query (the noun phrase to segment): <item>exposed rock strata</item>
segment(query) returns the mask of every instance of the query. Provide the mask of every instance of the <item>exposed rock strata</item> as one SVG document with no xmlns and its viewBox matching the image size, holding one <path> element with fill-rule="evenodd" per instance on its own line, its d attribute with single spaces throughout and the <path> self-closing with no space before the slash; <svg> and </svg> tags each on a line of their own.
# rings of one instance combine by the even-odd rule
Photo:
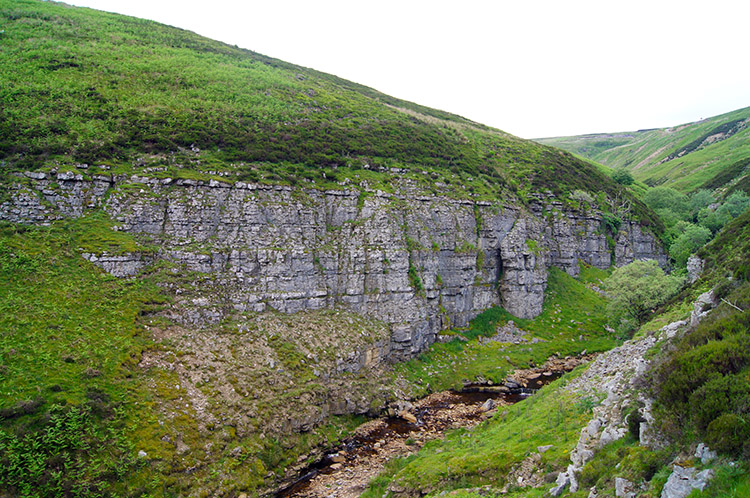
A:
<svg viewBox="0 0 750 498">
<path fill-rule="evenodd" d="M 59 218 L 84 215 L 86 210 L 100 206 L 118 223 L 118 229 L 148 237 L 159 249 L 154 258 L 175 264 L 183 270 L 210 275 L 212 280 L 201 298 L 184 303 L 183 323 L 193 326 L 220 320 L 229 312 L 277 310 L 285 313 L 339 307 L 382 320 L 391 325 L 391 359 L 408 358 L 435 341 L 438 333 L 449 326 L 464 326 L 483 309 L 500 304 L 520 318 L 531 318 L 541 312 L 549 265 L 556 265 L 576 275 L 579 259 L 601 268 L 651 258 L 666 264 L 666 257 L 654 237 L 634 222 L 624 221 L 611 247 L 601 229 L 600 213 L 573 210 L 552 199 L 540 199 L 528 209 L 501 203 L 448 199 L 402 188 L 399 194 L 337 190 L 330 191 L 249 184 L 98 175 L 88 179 L 77 173 L 56 173 L 34 173 L 17 184 L 11 200 L 0 207 L 0 220 L 43 224 Z M 150 262 L 138 255 L 85 255 L 88 259 L 116 276 L 131 276 Z"/>
</svg>

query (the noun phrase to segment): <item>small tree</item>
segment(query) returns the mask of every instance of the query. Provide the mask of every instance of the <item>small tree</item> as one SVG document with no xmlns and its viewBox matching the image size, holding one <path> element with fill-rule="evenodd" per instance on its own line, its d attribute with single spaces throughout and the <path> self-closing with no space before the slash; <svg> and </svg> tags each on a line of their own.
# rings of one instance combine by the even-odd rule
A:
<svg viewBox="0 0 750 498">
<path fill-rule="evenodd" d="M 612 174 L 612 178 L 616 183 L 627 186 L 634 184 L 634 179 L 630 172 L 623 168 L 617 168 Z"/>
<path fill-rule="evenodd" d="M 677 267 L 685 267 L 689 256 L 709 241 L 713 237 L 710 229 L 690 223 L 680 221 L 675 228 L 681 232 L 670 246 L 670 253 Z"/>
<path fill-rule="evenodd" d="M 697 217 L 697 213 L 702 209 L 707 207 L 716 202 L 712 194 L 708 190 L 702 189 L 695 192 L 689 196 L 689 203 L 690 213 L 693 218 Z"/>
<path fill-rule="evenodd" d="M 604 281 L 604 288 L 610 299 L 608 306 L 608 314 L 617 330 L 624 333 L 630 333 L 649 316 L 652 311 L 672 297 L 679 290 L 682 283 L 682 278 L 666 275 L 654 260 L 648 261 L 636 261 L 615 270 L 611 276 Z"/>
<path fill-rule="evenodd" d="M 685 219 L 689 209 L 688 197 L 672 188 L 668 187 L 656 187 L 650 189 L 644 194 L 643 199 L 646 204 L 654 210 L 667 209 L 678 215 L 680 219 Z"/>
<path fill-rule="evenodd" d="M 698 219 L 700 224 L 708 228 L 715 233 L 719 231 L 724 225 L 741 214 L 746 210 L 750 208 L 750 197 L 742 191 L 734 193 L 727 198 L 723 204 L 713 211 L 708 208 L 701 209 L 698 214 Z"/>
</svg>

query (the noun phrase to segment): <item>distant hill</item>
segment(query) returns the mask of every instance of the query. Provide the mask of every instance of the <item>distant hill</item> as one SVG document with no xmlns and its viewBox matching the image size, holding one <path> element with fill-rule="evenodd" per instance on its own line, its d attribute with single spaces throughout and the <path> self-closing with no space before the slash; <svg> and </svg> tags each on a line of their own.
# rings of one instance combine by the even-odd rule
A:
<svg viewBox="0 0 750 498">
<path fill-rule="evenodd" d="M 633 173 L 635 178 L 653 186 L 660 185 L 669 186 L 686 193 L 702 188 L 717 189 L 748 188 L 748 167 L 750 156 L 750 107 L 695 122 L 669 128 L 642 130 L 632 132 L 608 133 L 537 139 L 541 143 L 554 146 L 614 168 L 625 168 Z"/>
</svg>

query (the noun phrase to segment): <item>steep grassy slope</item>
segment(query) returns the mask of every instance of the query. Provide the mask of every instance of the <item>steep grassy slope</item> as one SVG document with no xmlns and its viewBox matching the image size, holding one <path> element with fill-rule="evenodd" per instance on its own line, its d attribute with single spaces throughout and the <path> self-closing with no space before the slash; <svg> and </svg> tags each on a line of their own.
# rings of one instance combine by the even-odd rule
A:
<svg viewBox="0 0 750 498">
<path fill-rule="evenodd" d="M 668 128 L 619 133 L 611 133 L 539 139 L 540 143 L 552 145 L 599 162 L 613 168 L 625 168 L 631 171 L 635 178 L 651 185 L 662 185 L 672 187 L 683 192 L 688 192 L 701 188 L 717 188 L 747 175 L 747 161 L 750 156 L 750 107 L 696 122 Z M 715 185 L 720 179 L 721 185 Z"/>
<path fill-rule="evenodd" d="M 107 493 L 113 478 L 133 471 L 139 466 L 132 446 L 124 438 L 127 420 L 137 420 L 132 411 L 144 397 L 132 375 L 142 351 L 150 341 L 139 322 L 140 314 L 164 301 L 154 284 L 143 281 L 122 281 L 101 273 L 80 257 L 77 250 L 91 234 L 108 227 L 99 223 L 96 230 L 88 223 L 77 220 L 52 229 L 2 226 L 0 230 L 0 417 L 0 489 L 23 496 L 82 496 L 85 489 L 92 495 Z M 124 235 L 106 245 L 110 249 L 132 246 L 135 241 Z"/>
<path fill-rule="evenodd" d="M 461 185 L 459 192 L 497 195 L 501 190 L 525 193 L 548 189 L 561 196 L 576 189 L 615 192 L 613 185 L 593 167 L 566 154 L 447 113 L 418 106 L 342 79 L 197 36 L 193 33 L 142 20 L 34 0 L 4 0 L 0 5 L 0 101 L 0 154 L 4 171 L 73 166 L 78 163 L 107 164 L 116 172 L 148 171 L 174 176 L 221 174 L 236 179 L 277 183 L 309 183 L 335 187 L 337 182 L 386 186 L 394 168 L 428 185 L 437 181 Z"/>
</svg>

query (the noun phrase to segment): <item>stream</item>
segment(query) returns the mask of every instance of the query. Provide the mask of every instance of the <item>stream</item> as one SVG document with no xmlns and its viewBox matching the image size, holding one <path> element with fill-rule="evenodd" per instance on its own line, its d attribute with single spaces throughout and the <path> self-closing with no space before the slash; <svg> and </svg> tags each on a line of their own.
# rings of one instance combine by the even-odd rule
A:
<svg viewBox="0 0 750 498">
<path fill-rule="evenodd" d="M 565 364 L 563 368 L 556 364 L 554 368 L 545 367 L 516 372 L 513 379 L 502 385 L 478 384 L 469 384 L 460 391 L 444 391 L 432 394 L 416 402 L 397 416 L 379 418 L 366 423 L 357 428 L 352 435 L 330 450 L 319 460 L 299 470 L 292 479 L 288 479 L 271 495 L 275 498 L 316 498 L 326 496 L 341 498 L 355 498 L 365 490 L 371 479 L 378 475 L 389 460 L 416 452 L 429 440 L 443 437 L 446 431 L 463 427 L 470 428 L 492 416 L 498 409 L 521 401 L 588 358 L 576 358 L 573 365 Z"/>
</svg>

